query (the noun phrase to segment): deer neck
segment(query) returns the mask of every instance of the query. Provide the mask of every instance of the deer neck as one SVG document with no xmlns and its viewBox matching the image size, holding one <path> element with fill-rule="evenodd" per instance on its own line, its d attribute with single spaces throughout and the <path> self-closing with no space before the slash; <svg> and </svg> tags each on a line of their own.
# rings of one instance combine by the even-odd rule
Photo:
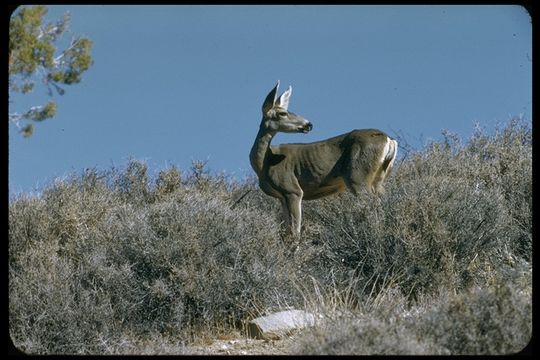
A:
<svg viewBox="0 0 540 360">
<path fill-rule="evenodd" d="M 262 175 L 263 169 L 266 157 L 270 155 L 270 143 L 272 139 L 275 135 L 275 132 L 269 131 L 261 124 L 260 128 L 250 153 L 250 161 L 253 168 L 259 177 Z"/>
</svg>

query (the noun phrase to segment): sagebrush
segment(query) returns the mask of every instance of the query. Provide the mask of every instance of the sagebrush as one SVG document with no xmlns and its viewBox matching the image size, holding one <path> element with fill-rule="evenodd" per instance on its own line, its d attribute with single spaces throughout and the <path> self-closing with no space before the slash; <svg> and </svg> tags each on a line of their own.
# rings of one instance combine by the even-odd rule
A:
<svg viewBox="0 0 540 360">
<path fill-rule="evenodd" d="M 88 170 L 45 186 L 39 195 L 20 194 L 9 201 L 9 326 L 12 342 L 25 353 L 41 354 L 186 353 L 188 344 L 204 330 L 227 329 L 264 312 L 290 307 L 307 308 L 322 313 L 324 321 L 300 337 L 293 353 L 359 354 L 499 354 L 520 351 L 531 337 L 532 189 L 532 137 L 529 123 L 515 118 L 489 135 L 479 128 L 466 143 L 446 130 L 442 139 L 400 158 L 385 185 L 385 193 L 377 199 L 366 193 L 357 198 L 348 193 L 305 203 L 303 236 L 298 249 L 290 248 L 281 230 L 279 203 L 260 192 L 254 178 L 241 181 L 211 173 L 199 161 L 187 172 L 173 167 L 162 171 L 153 179 L 143 161 L 131 160 L 124 169 Z"/>
</svg>

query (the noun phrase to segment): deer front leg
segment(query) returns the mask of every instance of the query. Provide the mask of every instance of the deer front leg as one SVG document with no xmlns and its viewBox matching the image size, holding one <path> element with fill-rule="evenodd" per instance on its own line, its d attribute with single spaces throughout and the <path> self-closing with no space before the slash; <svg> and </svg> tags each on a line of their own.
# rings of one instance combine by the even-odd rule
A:
<svg viewBox="0 0 540 360">
<path fill-rule="evenodd" d="M 285 228 L 289 229 L 291 224 L 289 208 L 288 207 L 287 202 L 285 199 L 285 198 L 280 199 L 280 200 L 282 208 L 282 217 Z"/>
<path fill-rule="evenodd" d="M 286 194 L 285 197 L 285 203 L 287 208 L 290 227 L 292 234 L 296 237 L 300 236 L 301 225 L 302 215 L 301 210 L 301 206 L 302 196 L 295 194 Z"/>
</svg>

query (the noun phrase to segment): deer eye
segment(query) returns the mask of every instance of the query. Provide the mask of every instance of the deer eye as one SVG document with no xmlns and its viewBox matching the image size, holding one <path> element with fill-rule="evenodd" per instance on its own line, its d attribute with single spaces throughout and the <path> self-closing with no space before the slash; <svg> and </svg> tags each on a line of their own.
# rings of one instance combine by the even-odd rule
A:
<svg viewBox="0 0 540 360">
<path fill-rule="evenodd" d="M 288 113 L 286 112 L 279 112 L 278 114 L 279 116 L 283 116 L 283 117 L 287 116 Z"/>
</svg>

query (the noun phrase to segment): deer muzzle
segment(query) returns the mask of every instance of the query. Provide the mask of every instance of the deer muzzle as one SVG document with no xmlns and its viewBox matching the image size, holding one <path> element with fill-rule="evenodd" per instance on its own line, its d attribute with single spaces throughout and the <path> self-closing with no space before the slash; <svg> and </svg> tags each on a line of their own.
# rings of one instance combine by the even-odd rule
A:
<svg viewBox="0 0 540 360">
<path fill-rule="evenodd" d="M 307 133 L 312 130 L 312 126 L 313 127 L 311 123 L 309 122 L 308 122 L 303 126 L 302 126 L 301 130 L 303 133 Z"/>
</svg>

